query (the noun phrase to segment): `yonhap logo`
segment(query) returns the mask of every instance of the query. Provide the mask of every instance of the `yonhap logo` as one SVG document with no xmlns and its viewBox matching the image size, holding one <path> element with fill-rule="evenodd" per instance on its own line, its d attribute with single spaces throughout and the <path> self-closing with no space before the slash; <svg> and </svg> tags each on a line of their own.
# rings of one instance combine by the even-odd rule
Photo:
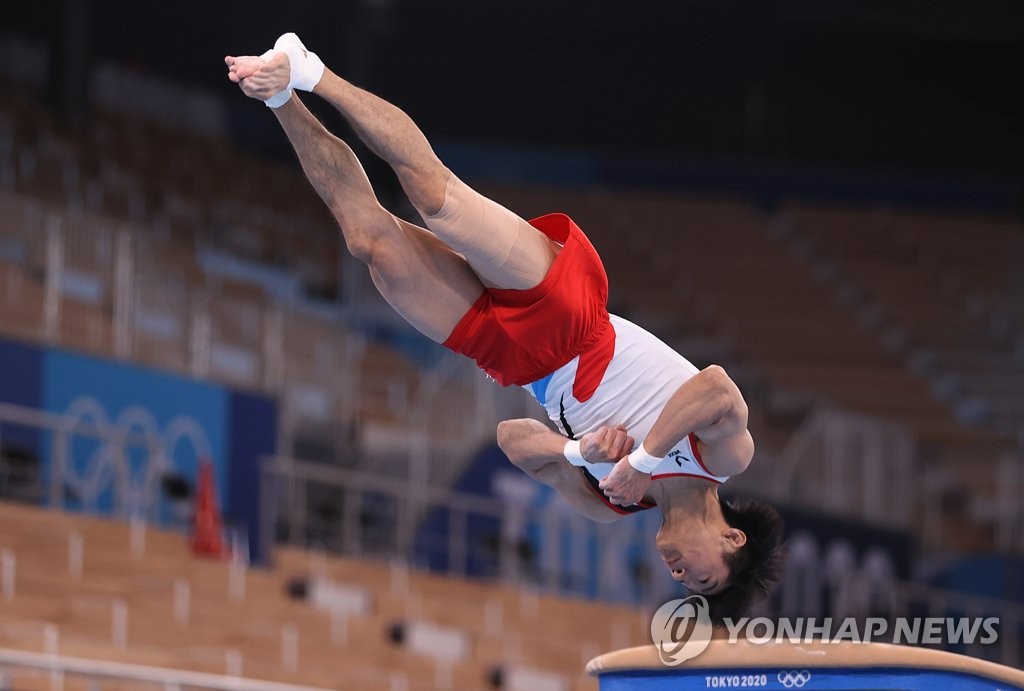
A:
<svg viewBox="0 0 1024 691">
<path fill-rule="evenodd" d="M 675 666 L 700 654 L 708 647 L 711 638 L 712 628 L 707 600 L 701 595 L 692 595 L 684 599 L 676 599 L 665 603 L 655 613 L 651 622 L 651 635 L 662 663 L 667 666 Z"/>
<path fill-rule="evenodd" d="M 783 671 L 778 673 L 777 678 L 780 684 L 786 689 L 801 688 L 805 686 L 811 679 L 812 675 L 807 669 L 796 671 Z"/>
</svg>

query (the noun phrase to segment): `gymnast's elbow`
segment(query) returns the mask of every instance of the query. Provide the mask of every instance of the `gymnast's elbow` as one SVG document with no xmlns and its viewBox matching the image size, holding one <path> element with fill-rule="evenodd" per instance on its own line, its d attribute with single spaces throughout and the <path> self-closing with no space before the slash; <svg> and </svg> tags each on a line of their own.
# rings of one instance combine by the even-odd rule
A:
<svg viewBox="0 0 1024 691">
<path fill-rule="evenodd" d="M 532 419 L 517 419 L 500 422 L 496 434 L 498 445 L 514 466 L 542 481 L 546 480 L 536 474 L 560 454 L 556 452 L 553 441 L 565 444 L 541 423 Z"/>
<path fill-rule="evenodd" d="M 708 377 L 717 403 L 716 407 L 720 412 L 718 422 L 723 426 L 727 425 L 739 429 L 745 429 L 747 425 L 749 412 L 747 404 L 741 392 L 735 382 L 723 367 L 714 363 L 701 372 Z"/>
<path fill-rule="evenodd" d="M 528 436 L 527 424 L 533 420 L 518 419 L 499 421 L 496 432 L 496 440 L 499 447 L 514 464 L 520 455 L 524 439 Z"/>
</svg>

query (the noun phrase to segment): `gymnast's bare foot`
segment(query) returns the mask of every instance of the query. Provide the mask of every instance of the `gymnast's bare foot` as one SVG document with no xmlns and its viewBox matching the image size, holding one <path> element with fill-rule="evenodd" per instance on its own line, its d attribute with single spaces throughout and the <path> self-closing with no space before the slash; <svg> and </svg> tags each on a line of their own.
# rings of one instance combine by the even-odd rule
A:
<svg viewBox="0 0 1024 691">
<path fill-rule="evenodd" d="M 288 89 L 291 76 L 291 70 L 287 53 L 276 50 L 262 56 L 225 56 L 225 63 L 228 67 L 228 79 L 238 84 L 245 95 L 265 102 Z"/>
<path fill-rule="evenodd" d="M 294 89 L 312 91 L 322 78 L 325 70 L 324 64 L 317 54 L 308 50 L 294 32 L 288 32 L 278 37 L 273 49 L 259 56 L 225 57 L 229 79 L 238 84 L 246 95 L 261 100 L 270 108 L 278 108 L 290 100 Z"/>
</svg>

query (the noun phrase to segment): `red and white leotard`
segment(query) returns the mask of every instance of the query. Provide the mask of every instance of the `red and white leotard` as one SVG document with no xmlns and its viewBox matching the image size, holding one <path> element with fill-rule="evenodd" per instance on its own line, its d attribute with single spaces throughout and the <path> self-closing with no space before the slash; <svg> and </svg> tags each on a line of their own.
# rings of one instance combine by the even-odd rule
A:
<svg viewBox="0 0 1024 691">
<path fill-rule="evenodd" d="M 630 322 L 607 312 L 608 286 L 606 274 L 597 252 L 577 225 L 565 214 L 549 214 L 529 222 L 563 247 L 542 282 L 529 290 L 486 289 L 458 324 L 443 345 L 476 361 L 477 365 L 502 385 L 520 385 L 529 390 L 567 436 L 577 438 L 602 426 L 623 425 L 638 443 L 642 442 L 672 394 L 699 370 L 651 333 Z M 654 479 L 687 474 L 720 483 L 728 478 L 709 473 L 700 459 L 694 436 L 684 437 L 652 472 Z M 599 479 L 609 473 L 612 465 L 587 464 L 586 470 Z"/>
<path fill-rule="evenodd" d="M 682 384 L 698 372 L 697 368 L 659 339 L 640 327 L 618 316 L 610 315 L 610 321 L 616 333 L 614 353 L 595 392 L 585 401 L 580 401 L 573 393 L 573 384 L 577 376 L 580 359 L 574 359 L 547 377 L 525 387 L 545 409 L 549 418 L 559 426 L 566 435 L 575 438 L 604 426 L 623 425 L 638 444 L 645 439 L 669 399 Z M 720 484 L 729 478 L 717 476 L 706 469 L 697 449 L 697 438 L 692 434 L 679 441 L 651 474 L 655 478 L 684 475 L 706 478 Z M 612 464 L 586 464 L 587 470 L 599 480 L 612 469 Z"/>
</svg>

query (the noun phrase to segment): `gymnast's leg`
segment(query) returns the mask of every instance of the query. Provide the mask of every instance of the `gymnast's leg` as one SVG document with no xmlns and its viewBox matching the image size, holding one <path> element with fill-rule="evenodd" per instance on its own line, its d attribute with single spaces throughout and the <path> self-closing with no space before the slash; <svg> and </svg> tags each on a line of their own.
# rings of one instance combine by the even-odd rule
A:
<svg viewBox="0 0 1024 691">
<path fill-rule="evenodd" d="M 367 264 L 375 284 L 387 301 L 419 331 L 436 342 L 443 343 L 463 316 L 483 291 L 483 286 L 463 258 L 425 230 L 394 216 L 380 205 L 358 160 L 347 144 L 327 131 L 297 97 L 293 96 L 282 105 L 273 110 L 295 150 L 306 176 L 339 223 L 348 248 L 352 254 Z M 252 97 L 259 84 L 237 79 L 244 93 Z M 237 61 L 257 61 L 261 58 L 231 58 Z"/>
<path fill-rule="evenodd" d="M 282 91 L 301 74 L 312 74 L 304 85 L 329 102 L 343 115 L 367 146 L 393 168 L 410 200 L 424 218 L 428 226 L 441 240 L 463 256 L 485 285 L 498 288 L 529 289 L 540 283 L 557 254 L 558 246 L 516 214 L 475 192 L 455 176 L 437 157 L 421 130 L 401 109 L 350 83 L 324 67 L 315 56 L 304 49 L 294 35 L 287 34 L 277 41 L 276 52 L 265 54 L 266 62 L 252 73 L 234 71 L 244 79 L 259 79 L 262 98 L 267 99 Z"/>
</svg>

